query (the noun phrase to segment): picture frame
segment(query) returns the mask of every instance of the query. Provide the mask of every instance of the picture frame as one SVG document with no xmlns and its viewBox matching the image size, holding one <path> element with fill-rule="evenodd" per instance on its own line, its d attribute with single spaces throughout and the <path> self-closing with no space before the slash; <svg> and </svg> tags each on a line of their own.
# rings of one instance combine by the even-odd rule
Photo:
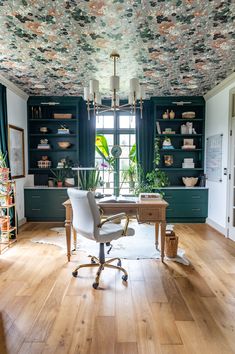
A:
<svg viewBox="0 0 235 354">
<path fill-rule="evenodd" d="M 13 125 L 8 125 L 8 144 L 9 156 L 11 171 L 11 178 L 14 179 L 21 178 L 25 177 L 25 159 L 24 152 L 25 154 L 24 147 L 24 129 Z"/>
<path fill-rule="evenodd" d="M 184 145 L 185 146 L 190 146 L 194 145 L 194 139 L 183 139 Z"/>
</svg>

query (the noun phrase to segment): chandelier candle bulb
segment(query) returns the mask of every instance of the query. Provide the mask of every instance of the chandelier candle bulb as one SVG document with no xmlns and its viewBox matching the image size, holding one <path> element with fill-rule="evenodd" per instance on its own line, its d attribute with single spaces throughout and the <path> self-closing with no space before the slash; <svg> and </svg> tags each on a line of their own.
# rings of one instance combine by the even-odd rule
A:
<svg viewBox="0 0 235 354">
<path fill-rule="evenodd" d="M 96 97 L 96 103 L 100 105 L 102 104 L 101 101 L 101 95 L 99 92 Z"/>
<path fill-rule="evenodd" d="M 96 96 L 99 92 L 99 82 L 100 81 L 96 80 L 92 79 L 94 80 L 90 80 L 90 94 L 93 95 L 95 94 Z"/>
<path fill-rule="evenodd" d="M 133 94 L 129 94 L 128 99 L 128 103 L 131 105 L 135 104 L 134 103 L 134 98 Z"/>
<path fill-rule="evenodd" d="M 145 89 L 141 84 L 140 86 L 140 99 L 142 99 L 142 100 L 146 98 L 146 94 Z"/>
<path fill-rule="evenodd" d="M 110 79 L 110 90 L 112 91 L 116 90 L 117 92 L 119 89 L 119 80 L 120 82 L 119 76 L 111 76 Z"/>
<path fill-rule="evenodd" d="M 137 96 L 139 93 L 140 89 L 139 80 L 136 78 L 132 78 L 130 81 L 130 92 L 133 93 L 135 92 Z"/>
<path fill-rule="evenodd" d="M 84 87 L 84 100 L 86 101 L 90 100 L 90 92 L 89 87 Z"/>
</svg>

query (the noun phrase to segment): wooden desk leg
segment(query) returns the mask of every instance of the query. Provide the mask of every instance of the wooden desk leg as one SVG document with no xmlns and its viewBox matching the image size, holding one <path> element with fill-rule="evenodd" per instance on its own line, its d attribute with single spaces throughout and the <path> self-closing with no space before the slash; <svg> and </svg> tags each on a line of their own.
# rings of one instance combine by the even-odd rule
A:
<svg viewBox="0 0 235 354">
<path fill-rule="evenodd" d="M 164 262 L 164 258 L 165 242 L 166 226 L 166 222 L 161 222 L 161 258 L 162 262 Z"/>
<path fill-rule="evenodd" d="M 157 221 L 155 224 L 155 245 L 156 249 L 158 249 L 159 243 L 159 224 Z"/>
<path fill-rule="evenodd" d="M 74 248 L 75 252 L 77 248 L 77 233 L 73 227 L 73 234 Z"/>
<path fill-rule="evenodd" d="M 71 253 L 71 222 L 70 222 L 66 220 L 65 222 L 66 236 L 67 252 L 68 263 L 70 261 Z"/>
<path fill-rule="evenodd" d="M 71 229 L 72 215 L 72 211 L 71 207 L 67 206 L 66 207 L 66 218 L 65 222 L 66 236 L 67 252 L 67 256 L 68 262 L 70 261 L 71 253 Z"/>
</svg>

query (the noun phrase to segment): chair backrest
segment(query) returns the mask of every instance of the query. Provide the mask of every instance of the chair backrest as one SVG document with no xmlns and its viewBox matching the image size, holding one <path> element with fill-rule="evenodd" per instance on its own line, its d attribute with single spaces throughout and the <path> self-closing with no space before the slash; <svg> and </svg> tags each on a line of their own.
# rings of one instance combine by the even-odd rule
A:
<svg viewBox="0 0 235 354">
<path fill-rule="evenodd" d="M 83 236 L 91 239 L 95 240 L 99 234 L 99 230 L 98 226 L 100 223 L 100 214 L 93 193 L 89 191 L 83 191 L 73 188 L 69 188 L 67 191 L 69 198 L 71 202 L 73 214 L 73 226 L 76 231 Z"/>
</svg>

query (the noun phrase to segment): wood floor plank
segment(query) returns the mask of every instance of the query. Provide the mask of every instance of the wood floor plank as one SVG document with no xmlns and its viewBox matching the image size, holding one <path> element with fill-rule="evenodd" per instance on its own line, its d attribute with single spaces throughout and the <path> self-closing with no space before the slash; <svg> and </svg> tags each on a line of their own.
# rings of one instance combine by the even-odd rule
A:
<svg viewBox="0 0 235 354">
<path fill-rule="evenodd" d="M 115 354 L 138 354 L 138 352 L 137 343 L 129 342 L 124 342 L 120 343 L 116 343 L 115 350 Z"/>
<path fill-rule="evenodd" d="M 211 315 L 210 314 L 203 302 L 196 294 L 193 287 L 188 279 L 184 278 L 178 278 L 174 281 L 176 281 L 192 313 L 195 321 L 198 325 L 202 333 L 204 340 L 210 343 L 210 347 L 214 354 L 228 353 L 231 354 L 232 352 L 231 348 L 228 344 L 228 342 Z"/>
<path fill-rule="evenodd" d="M 50 333 L 45 343 L 45 348 L 44 346 L 43 354 L 47 354 L 52 353 L 61 354 L 68 353 L 71 343 L 75 321 L 77 317 L 78 310 L 81 301 L 80 296 L 73 296 L 73 300 L 70 296 L 66 296 L 63 300 L 59 311 Z"/>
<path fill-rule="evenodd" d="M 41 354 L 43 351 L 45 344 L 43 343 L 38 342 L 36 343 L 24 342 L 19 351 L 18 354 Z"/>
<path fill-rule="evenodd" d="M 135 320 L 133 324 L 136 328 L 138 350 L 139 354 L 153 354 L 160 353 L 160 344 L 155 325 L 156 320 L 153 315 L 146 295 L 144 282 L 140 281 L 131 281 L 131 286 L 132 290 L 135 316 Z"/>
<path fill-rule="evenodd" d="M 116 276 L 116 303 L 115 310 L 117 334 L 117 342 L 136 342 L 136 329 L 133 323 L 135 323 L 135 318 L 133 304 L 133 297 L 136 294 L 132 294 L 131 284 L 128 281 L 126 285 L 120 281 L 119 276 Z"/>
<path fill-rule="evenodd" d="M 93 337 L 92 342 L 91 353 L 102 354 L 115 354 L 115 340 L 116 336 L 115 317 L 103 316 L 97 316 L 95 322 L 94 332 L 95 336 Z"/>
<path fill-rule="evenodd" d="M 162 268 L 162 281 L 164 289 L 168 299 L 168 301 L 171 306 L 172 311 L 174 315 L 174 319 L 180 321 L 188 321 L 193 320 L 191 313 L 176 285 L 173 278 L 169 276 L 167 269 L 163 269 L 163 265 Z"/>
<path fill-rule="evenodd" d="M 152 303 L 151 306 L 152 311 L 155 321 L 156 328 L 159 341 L 161 345 L 170 344 L 183 344 L 180 335 L 176 326 L 173 312 L 170 304 L 168 303 Z"/>
<path fill-rule="evenodd" d="M 185 349 L 184 345 L 161 345 L 161 353 L 164 354 L 187 354 L 190 352 L 186 352 Z"/>
</svg>

